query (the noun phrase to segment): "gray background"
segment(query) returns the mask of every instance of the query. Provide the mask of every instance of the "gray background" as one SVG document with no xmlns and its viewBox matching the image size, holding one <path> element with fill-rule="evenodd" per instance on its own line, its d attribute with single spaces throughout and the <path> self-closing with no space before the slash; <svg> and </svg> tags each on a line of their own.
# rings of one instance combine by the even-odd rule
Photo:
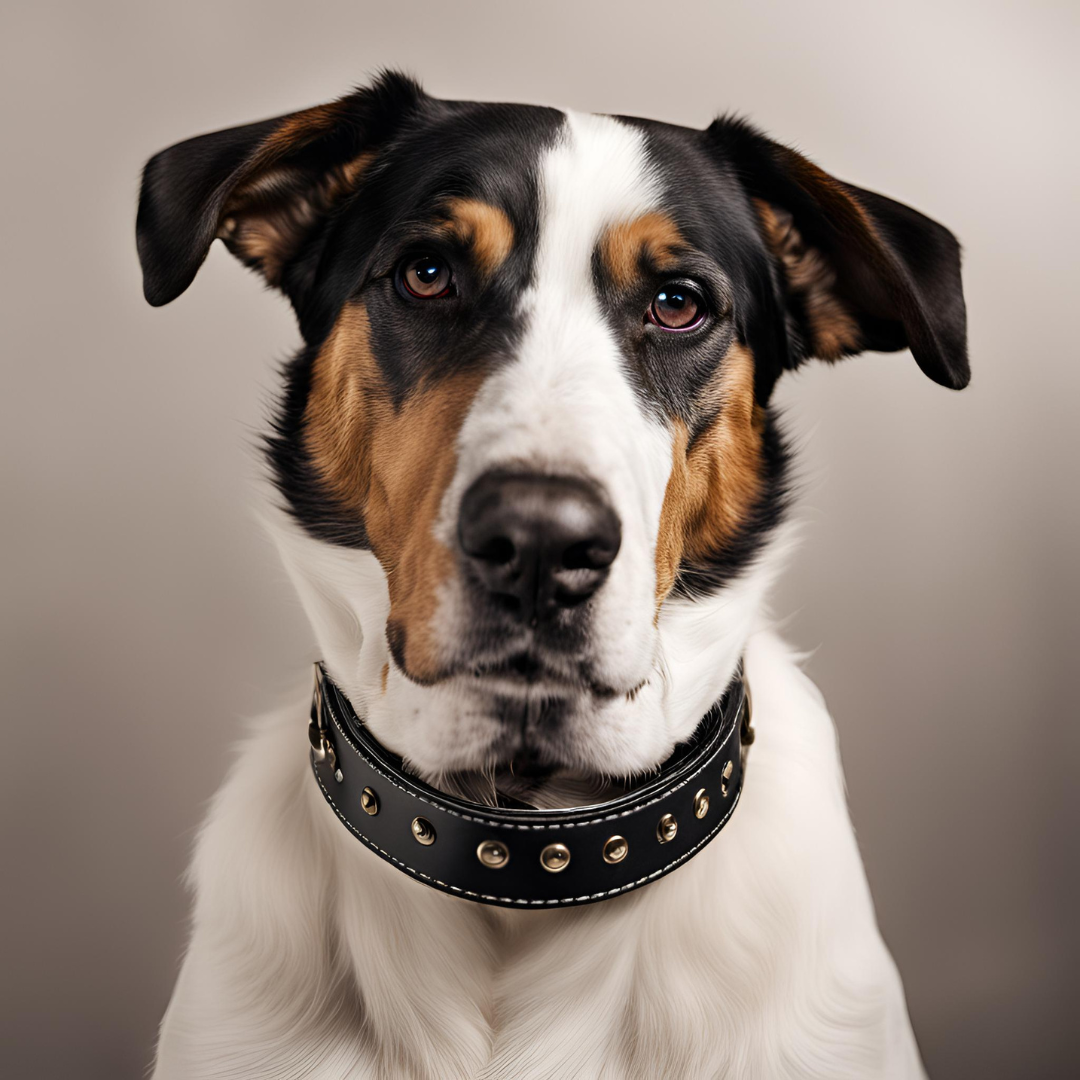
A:
<svg viewBox="0 0 1080 1080">
<path fill-rule="evenodd" d="M 3 842 L 2 1075 L 15 1078 L 139 1076 L 176 971 L 188 904 L 179 881 L 195 830 L 243 720 L 304 678 L 312 644 L 300 610 L 251 514 L 256 441 L 280 361 L 298 340 L 286 306 L 217 249 L 189 294 L 162 311 L 143 305 L 132 239 L 138 171 L 148 154 L 179 138 L 328 100 L 382 65 L 404 65 L 438 95 L 538 102 L 705 125 L 718 110 L 740 110 L 846 179 L 905 200 L 947 223 L 965 242 L 974 385 L 957 395 L 929 383 L 908 356 L 864 358 L 787 377 L 778 395 L 802 452 L 804 540 L 774 604 L 828 698 L 841 733 L 852 810 L 883 928 L 905 978 L 915 1029 L 935 1077 L 1075 1077 L 1078 951 L 1076 648 L 1078 640 L 1077 365 L 1076 4 L 1038 2 L 606 4 L 97 3 L 5 3 L 1 28 L 3 385 L 0 395 L 4 746 L 0 767 Z"/>
</svg>

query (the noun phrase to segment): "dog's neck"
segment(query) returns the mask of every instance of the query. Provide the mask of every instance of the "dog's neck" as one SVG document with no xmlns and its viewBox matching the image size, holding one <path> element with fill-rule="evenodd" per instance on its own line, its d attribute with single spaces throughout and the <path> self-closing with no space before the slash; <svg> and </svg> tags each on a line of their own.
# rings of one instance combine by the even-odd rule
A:
<svg viewBox="0 0 1080 1080">
<path fill-rule="evenodd" d="M 611 1060 L 611 1076 L 807 1075 L 806 1060 L 828 1062 L 813 1075 L 864 1078 L 868 1063 L 905 1056 L 915 1064 L 901 1075 L 919 1076 L 914 1044 L 907 1035 L 900 987 L 879 937 L 846 810 L 835 733 L 819 695 L 773 635 L 754 633 L 776 550 L 754 572 L 710 602 L 681 603 L 663 614 L 667 695 L 675 707 L 699 709 L 742 657 L 755 700 L 755 738 L 739 807 L 721 838 L 667 877 L 601 903 L 550 911 L 503 909 L 458 900 L 422 886 L 370 852 L 337 820 L 312 777 L 295 707 L 267 720 L 239 761 L 199 846 L 193 873 L 199 888 L 195 939 L 187 963 L 190 974 L 171 1011 L 174 1032 L 208 1015 L 246 1075 L 279 1075 L 261 1065 L 279 1059 L 294 1069 L 300 1050 L 335 1055 L 323 1075 L 345 1075 L 341 1061 L 365 1063 L 365 1075 L 522 1076 L 582 1075 Z M 382 574 L 373 560 L 313 543 L 286 530 L 277 535 L 326 659 L 345 673 L 357 667 L 347 652 L 363 649 L 367 595 L 377 596 Z M 785 1068 L 778 1067 L 777 1047 L 791 1047 Z M 247 1028 L 236 1018 L 259 1017 Z"/>
<path fill-rule="evenodd" d="M 820 1020 L 762 1011 L 763 1003 L 821 997 L 850 1034 L 853 1062 L 829 1076 L 864 1076 L 868 1052 L 881 1053 L 881 987 L 896 995 L 880 945 L 844 804 L 835 735 L 819 697 L 792 662 L 791 653 L 769 634 L 754 634 L 746 652 L 748 680 L 756 690 L 757 731 L 742 801 L 723 837 L 669 876 L 629 894 L 590 906 L 538 912 L 465 903 L 418 884 L 363 848 L 330 814 L 303 761 L 294 773 L 309 812 L 287 816 L 298 827 L 311 881 L 321 882 L 339 948 L 292 950 L 327 965 L 311 972 L 313 986 L 358 986 L 366 1009 L 365 1038 L 400 1072 L 405 1061 L 416 1075 L 507 1076 L 581 1075 L 582 1062 L 628 1049 L 626 1068 L 611 1075 L 642 1076 L 633 1060 L 671 1063 L 648 1076 L 739 1075 L 739 1035 L 764 1022 L 772 1046 L 794 1031 L 807 1040 Z M 849 969 L 851 941 L 857 941 L 858 975 Z M 762 1066 L 754 1075 L 805 1075 Z M 322 908 L 309 897 L 300 923 Z M 794 988 L 780 998 L 776 982 Z"/>
<path fill-rule="evenodd" d="M 371 552 L 335 546 L 313 539 L 278 511 L 265 519 L 314 631 L 319 654 L 337 684 L 372 728 L 373 734 L 395 752 L 399 749 L 384 739 L 374 686 L 385 685 L 385 669 L 391 662 L 384 632 L 389 603 L 384 572 Z M 732 679 L 750 634 L 760 626 L 765 597 L 790 545 L 790 532 L 782 530 L 774 536 L 748 570 L 711 597 L 693 599 L 673 597 L 665 602 L 657 617 L 658 647 L 650 689 L 652 700 L 642 703 L 656 712 L 675 743 L 689 736 Z M 541 781 L 484 772 L 448 774 L 416 769 L 421 778 L 446 791 L 478 801 L 490 801 L 496 790 L 542 809 L 578 805 L 612 793 L 612 779 L 575 770 L 558 771 Z"/>
</svg>

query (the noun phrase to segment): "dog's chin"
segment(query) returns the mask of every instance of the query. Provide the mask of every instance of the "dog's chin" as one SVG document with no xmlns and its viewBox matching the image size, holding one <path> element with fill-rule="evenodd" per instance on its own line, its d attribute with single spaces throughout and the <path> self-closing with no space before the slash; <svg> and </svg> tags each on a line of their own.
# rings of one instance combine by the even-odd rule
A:
<svg viewBox="0 0 1080 1080">
<path fill-rule="evenodd" d="M 635 693 L 644 680 L 634 680 L 622 685 L 598 672 L 589 661 L 571 657 L 553 656 L 526 648 L 496 661 L 472 665 L 469 674 L 474 684 L 513 699 L 526 699 L 541 696 L 577 699 L 585 697 L 602 700 Z"/>
<path fill-rule="evenodd" d="M 597 695 L 593 687 L 551 678 L 516 678 L 501 672 L 484 677 L 480 697 L 488 703 L 484 711 L 498 721 L 499 733 L 486 748 L 473 747 L 476 762 L 458 759 L 444 769 L 425 768 L 422 778 L 444 792 L 479 804 L 553 809 L 587 805 L 614 797 L 641 776 L 653 770 L 660 762 L 648 762 L 642 767 L 613 774 L 600 760 L 592 760 L 596 749 L 565 726 L 566 717 L 577 717 L 597 707 L 598 700 L 609 701 L 613 694 Z"/>
<path fill-rule="evenodd" d="M 407 769 L 439 790 L 477 803 L 557 808 L 590 804 L 623 789 L 624 783 L 653 771 L 671 747 L 665 746 L 655 693 L 646 701 L 641 691 L 651 684 L 651 671 L 613 678 L 586 653 L 573 654 L 546 649 L 534 642 L 511 642 L 505 649 L 473 654 L 436 681 L 421 684 L 396 662 L 401 678 L 381 700 L 384 716 L 400 718 L 386 727 L 390 748 L 401 755 Z"/>
<path fill-rule="evenodd" d="M 599 671 L 589 659 L 525 646 L 511 650 L 500 650 L 495 654 L 449 664 L 435 677 L 421 677 L 410 670 L 398 656 L 394 657 L 395 666 L 409 681 L 426 688 L 447 687 L 514 701 L 533 701 L 545 698 L 553 699 L 606 701 L 624 695 L 631 700 L 647 681 L 647 676 L 612 678 Z"/>
</svg>

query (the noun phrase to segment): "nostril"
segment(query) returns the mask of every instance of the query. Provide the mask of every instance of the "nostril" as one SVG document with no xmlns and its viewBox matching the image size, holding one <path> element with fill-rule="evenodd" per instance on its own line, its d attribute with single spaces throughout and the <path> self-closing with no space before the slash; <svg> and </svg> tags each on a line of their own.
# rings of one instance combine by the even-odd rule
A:
<svg viewBox="0 0 1080 1080">
<path fill-rule="evenodd" d="M 614 559 L 615 552 L 607 545 L 598 545 L 592 539 L 573 544 L 566 548 L 562 556 L 562 567 L 567 570 L 597 570 L 606 569 L 610 566 Z"/>
<path fill-rule="evenodd" d="M 475 558 L 497 565 L 509 564 L 513 561 L 517 553 L 514 543 L 507 536 L 496 536 L 487 540 L 477 551 L 467 552 Z"/>
<path fill-rule="evenodd" d="M 584 603 L 591 598 L 600 582 L 594 573 L 591 580 L 583 583 L 572 584 L 557 582 L 553 598 L 558 606 L 564 608 L 574 608 Z"/>
<path fill-rule="evenodd" d="M 568 570 L 593 569 L 593 562 L 591 555 L 591 545 L 587 542 L 583 542 L 572 545 L 565 550 L 562 557 L 562 566 Z"/>
</svg>

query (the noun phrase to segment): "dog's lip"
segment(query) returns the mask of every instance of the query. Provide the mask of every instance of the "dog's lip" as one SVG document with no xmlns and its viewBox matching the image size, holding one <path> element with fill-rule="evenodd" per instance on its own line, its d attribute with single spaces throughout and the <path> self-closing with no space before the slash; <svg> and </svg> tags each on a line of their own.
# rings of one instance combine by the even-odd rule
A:
<svg viewBox="0 0 1080 1080">
<path fill-rule="evenodd" d="M 632 686 L 615 687 L 599 678 L 587 660 L 551 653 L 530 644 L 505 651 L 494 657 L 490 655 L 470 661 L 457 661 L 434 678 L 420 679 L 403 667 L 392 654 L 389 660 L 404 677 L 420 686 L 431 687 L 453 680 L 465 680 L 477 687 L 489 687 L 494 690 L 510 688 L 515 691 L 544 692 L 561 697 L 585 694 L 601 700 L 622 697 L 632 700 L 649 682 L 648 675 Z"/>
<path fill-rule="evenodd" d="M 623 693 L 636 693 L 640 686 L 622 692 L 606 684 L 596 678 L 585 663 L 577 660 L 565 665 L 553 661 L 543 654 L 528 649 L 521 650 L 496 660 L 479 663 L 472 667 L 473 680 L 490 680 L 506 684 L 574 693 L 585 691 L 598 698 L 611 698 Z"/>
<path fill-rule="evenodd" d="M 473 677 L 482 678 L 486 676 L 499 676 L 519 679 L 528 682 L 535 682 L 545 677 L 557 681 L 566 681 L 566 674 L 557 670 L 545 659 L 530 650 L 522 650 L 496 660 L 484 662 L 473 666 Z"/>
</svg>

